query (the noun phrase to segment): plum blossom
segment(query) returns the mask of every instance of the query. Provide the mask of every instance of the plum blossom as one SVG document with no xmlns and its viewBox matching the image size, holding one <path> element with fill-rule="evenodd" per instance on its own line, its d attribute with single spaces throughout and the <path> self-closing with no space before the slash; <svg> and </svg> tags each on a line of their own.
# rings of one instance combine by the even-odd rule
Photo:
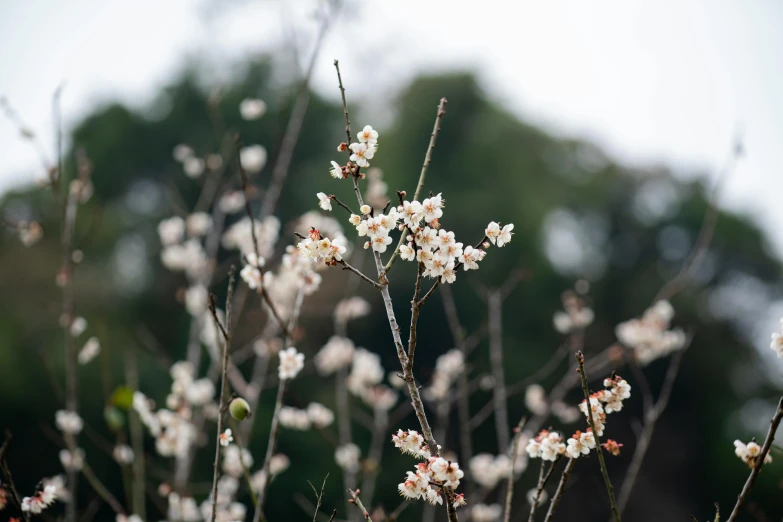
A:
<svg viewBox="0 0 783 522">
<path fill-rule="evenodd" d="M 259 119 L 266 113 L 267 107 L 265 102 L 260 99 L 248 98 L 241 100 L 239 110 L 241 116 L 244 120 L 251 121 Z"/>
<path fill-rule="evenodd" d="M 219 435 L 219 441 L 220 445 L 224 447 L 228 447 L 231 442 L 233 442 L 232 430 L 227 428 L 224 432 Z"/>
<path fill-rule="evenodd" d="M 297 376 L 304 366 L 304 354 L 298 352 L 295 347 L 290 347 L 281 351 L 279 355 L 280 362 L 279 365 L 279 379 L 291 379 Z"/>
<path fill-rule="evenodd" d="M 324 210 L 328 211 L 332 210 L 331 202 L 331 198 L 321 191 L 316 194 L 319 201 L 319 207 Z"/>
<path fill-rule="evenodd" d="M 686 336 L 680 329 L 668 329 L 674 314 L 674 309 L 668 301 L 662 300 L 656 302 L 653 306 L 646 310 L 641 319 L 632 319 L 618 325 L 615 332 L 619 341 L 634 351 L 634 355 L 641 364 L 645 365 L 654 360 L 668 355 L 676 351 L 683 349 L 686 343 Z"/>
<path fill-rule="evenodd" d="M 738 458 L 747 464 L 750 468 L 754 468 L 761 453 L 762 447 L 754 440 L 746 444 L 739 440 L 735 440 L 734 444 L 735 448 L 735 453 Z M 764 459 L 764 464 L 772 463 L 772 457 L 768 452 Z"/>
<path fill-rule="evenodd" d="M 262 145 L 251 145 L 242 148 L 240 151 L 240 159 L 242 166 L 247 173 L 254 174 L 259 173 L 265 165 L 267 160 L 267 151 Z"/>
</svg>

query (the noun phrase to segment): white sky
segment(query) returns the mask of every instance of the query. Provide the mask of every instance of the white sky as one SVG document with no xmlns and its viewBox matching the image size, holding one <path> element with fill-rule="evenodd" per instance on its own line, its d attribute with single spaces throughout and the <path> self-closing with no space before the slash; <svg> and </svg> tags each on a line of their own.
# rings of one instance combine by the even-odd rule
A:
<svg viewBox="0 0 783 522">
<path fill-rule="evenodd" d="M 593 139 L 623 161 L 641 164 L 665 163 L 680 170 L 715 172 L 728 151 L 736 128 L 742 127 L 748 154 L 727 185 L 724 200 L 728 207 L 755 215 L 772 235 L 779 252 L 783 252 L 783 205 L 779 204 L 783 183 L 779 155 L 783 148 L 783 3 L 776 0 L 689 0 L 509 1 L 399 0 L 392 2 L 349 0 L 327 42 L 316 70 L 314 87 L 325 96 L 337 98 L 331 58 L 339 57 L 352 96 L 370 105 L 381 104 L 418 72 L 462 67 L 477 70 L 487 91 L 511 110 L 557 133 Z M 118 98 L 138 106 L 144 104 L 190 57 L 219 68 L 253 52 L 267 50 L 295 32 L 300 43 L 310 43 L 316 26 L 310 17 L 314 0 L 263 1 L 149 0 L 120 1 L 90 0 L 26 0 L 0 2 L 0 89 L 33 129 L 42 131 L 47 145 L 51 143 L 51 94 L 62 81 L 65 85 L 63 104 L 66 122 L 75 122 L 99 101 Z M 0 119 L 0 189 L 33 180 L 39 173 L 36 153 L 19 142 L 13 126 Z"/>
</svg>

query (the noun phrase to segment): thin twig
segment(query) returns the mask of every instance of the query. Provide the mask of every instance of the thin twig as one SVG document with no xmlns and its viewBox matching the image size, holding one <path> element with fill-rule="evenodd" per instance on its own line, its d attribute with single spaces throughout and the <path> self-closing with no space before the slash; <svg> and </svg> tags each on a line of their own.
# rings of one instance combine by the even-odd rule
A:
<svg viewBox="0 0 783 522">
<path fill-rule="evenodd" d="M 220 476 L 220 460 L 222 445 L 220 440 L 224 427 L 224 419 L 227 408 L 228 383 L 227 372 L 231 342 L 232 305 L 235 280 L 235 267 L 232 266 L 229 273 L 229 279 L 226 303 L 226 323 L 225 328 L 220 322 L 215 309 L 214 299 L 210 299 L 209 307 L 217 326 L 224 336 L 222 362 L 221 383 L 218 414 L 215 457 L 213 468 L 212 505 L 211 521 L 215 522 L 217 514 L 218 490 L 218 483 Z M 244 455 L 240 454 L 240 460 Z"/>
<path fill-rule="evenodd" d="M 579 367 L 579 373 L 581 377 L 582 387 L 586 403 L 586 409 L 588 413 L 589 423 L 592 430 L 593 436 L 595 438 L 596 450 L 602 474 L 608 494 L 615 522 L 621 522 L 621 517 L 615 500 L 614 489 L 609 478 L 600 442 L 600 438 L 596 426 L 590 401 L 590 394 L 588 386 L 588 382 L 584 366 L 584 356 L 581 351 L 578 351 L 576 356 Z"/>
<path fill-rule="evenodd" d="M 737 162 L 743 152 L 742 142 L 738 138 L 733 145 L 731 150 L 718 177 L 717 181 L 708 200 L 708 204 L 699 234 L 679 273 L 662 287 L 653 301 L 669 300 L 684 289 L 688 284 L 692 275 L 697 271 L 706 256 L 707 250 L 712 240 L 720 212 L 718 205 L 718 199 L 724 183 L 733 172 Z"/>
<path fill-rule="evenodd" d="M 328 472 L 323 481 L 321 490 L 319 495 L 313 486 L 308 482 L 312 487 L 317 499 L 317 503 L 314 512 L 313 518 L 313 522 L 317 522 L 316 521 L 318 514 L 322 501 L 324 493 L 325 485 L 329 475 Z M 336 509 L 333 514 L 336 513 Z"/>
<path fill-rule="evenodd" d="M 560 457 L 557 457 L 555 461 L 552 462 L 546 474 L 539 478 L 539 482 L 537 486 L 536 493 L 531 504 L 531 508 L 528 522 L 533 522 L 536 510 L 540 501 L 544 488 L 551 477 L 557 464 L 559 463 Z M 542 472 L 543 470 L 543 461 L 542 463 Z"/>
<path fill-rule="evenodd" d="M 360 490 L 351 491 L 353 490 L 348 490 L 351 496 L 350 502 L 356 505 L 360 510 L 362 514 L 366 521 L 372 522 L 372 520 L 369 513 L 363 504 L 359 496 Z"/>
<path fill-rule="evenodd" d="M 126 512 L 120 503 L 94 473 L 90 467 L 85 463 L 81 470 L 88 482 L 99 496 L 119 515 L 125 515 Z"/>
<path fill-rule="evenodd" d="M 363 280 L 367 282 L 380 291 L 382 289 L 382 285 L 373 280 L 363 273 L 356 268 L 352 266 L 344 260 L 337 262 L 337 263 L 343 266 L 343 270 L 347 270 L 352 272 L 357 275 Z"/>
<path fill-rule="evenodd" d="M 569 458 L 566 466 L 563 472 L 559 483 L 555 493 L 550 502 L 549 509 L 543 522 L 551 522 L 552 519 L 562 497 L 567 483 L 569 479 L 575 463 L 576 459 Z"/>
<path fill-rule="evenodd" d="M 438 105 L 433 131 L 430 138 L 429 144 L 427 149 L 415 192 L 412 201 L 418 201 L 421 192 L 425 181 L 426 176 L 431 160 L 432 154 L 440 129 L 441 120 L 445 114 L 447 100 L 444 96 L 440 101 Z M 399 241 L 391 257 L 385 266 L 385 270 L 387 274 L 399 255 L 400 248 L 404 244 L 406 235 L 404 232 L 400 237 Z"/>
<path fill-rule="evenodd" d="M 777 430 L 783 417 L 783 396 L 779 402 L 775 413 L 770 422 L 770 427 L 760 453 L 756 458 L 756 462 L 739 496 L 730 516 L 726 522 L 736 522 L 737 519 L 755 483 L 756 479 L 769 452 Z"/>
</svg>

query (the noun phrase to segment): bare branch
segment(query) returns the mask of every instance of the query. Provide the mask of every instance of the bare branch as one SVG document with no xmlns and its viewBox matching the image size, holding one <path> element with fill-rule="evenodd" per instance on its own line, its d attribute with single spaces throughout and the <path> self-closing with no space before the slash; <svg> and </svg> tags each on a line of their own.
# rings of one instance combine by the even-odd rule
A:
<svg viewBox="0 0 783 522">
<path fill-rule="evenodd" d="M 552 519 L 562 497 L 567 483 L 569 479 L 575 463 L 575 459 L 569 458 L 566 466 L 563 472 L 559 483 L 555 493 L 552 498 L 548 511 L 544 520 L 544 522 L 551 522 Z"/>
</svg>

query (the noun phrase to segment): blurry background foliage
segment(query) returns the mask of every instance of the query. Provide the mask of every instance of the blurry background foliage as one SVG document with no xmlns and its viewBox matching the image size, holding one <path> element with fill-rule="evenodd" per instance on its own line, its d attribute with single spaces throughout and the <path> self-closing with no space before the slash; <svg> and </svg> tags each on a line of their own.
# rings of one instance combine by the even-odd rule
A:
<svg viewBox="0 0 783 522">
<path fill-rule="evenodd" d="M 587 358 L 614 342 L 614 325 L 642 313 L 663 283 L 677 273 L 701 227 L 710 189 L 699 182 L 683 183 L 664 167 L 630 168 L 618 164 L 591 143 L 555 137 L 514 117 L 483 93 L 470 73 L 418 78 L 391 103 L 392 123 L 381 130 L 380 148 L 373 165 L 381 168 L 391 190 L 414 190 L 440 96 L 450 101 L 424 190 L 443 193 L 447 203 L 444 225 L 466 241 L 479 240 L 488 221 L 514 222 L 515 238 L 501 255 L 489 255 L 478 272 L 461 275 L 454 289 L 461 318 L 469 334 L 487 320 L 480 289 L 500 285 L 511 271 L 523 268 L 527 276 L 503 307 L 506 381 L 517 382 L 540 368 L 563 341 L 552 325 L 552 314 L 561 307 L 560 294 L 580 278 L 588 279 L 597 321 L 586 331 Z M 130 350 L 139 361 L 141 391 L 162 402 L 171 380 L 159 361 L 183 359 L 190 321 L 181 303 L 184 278 L 161 267 L 156 226 L 160 219 L 193 208 L 201 181 L 186 178 L 171 153 L 176 144 L 187 143 L 201 156 L 220 150 L 215 126 L 236 130 L 246 144 L 263 143 L 273 161 L 297 89 L 277 82 L 269 61 L 251 64 L 216 96 L 201 71 L 191 69 L 162 91 L 153 105 L 137 111 L 119 104 L 98 107 L 72 130 L 66 164 L 73 173 L 75 148 L 83 148 L 93 163 L 95 194 L 80 212 L 74 243 L 86 256 L 76 273 L 76 313 L 89 319 L 89 332 L 98 336 L 104 348 L 99 361 L 80 368 L 81 413 L 99 437 L 112 438 L 102 412 L 124 380 L 124 354 Z M 709 517 L 716 500 L 728 511 L 749 471 L 734 455 L 732 440 L 762 437 L 781 385 L 778 372 L 764 370 L 772 351 L 757 350 L 761 334 L 750 327 L 781 294 L 781 266 L 759 228 L 742 216 L 722 212 L 708 253 L 692 285 L 673 300 L 677 324 L 694 334 L 668 409 L 659 423 L 626 516 L 627 520 L 653 521 Z M 61 472 L 53 430 L 54 411 L 60 408 L 50 377 L 63 386 L 63 339 L 58 324 L 61 297 L 53 280 L 61 262 L 58 229 L 60 206 L 49 190 L 28 187 L 2 196 L 0 208 L 6 218 L 39 220 L 47 234 L 41 243 L 28 250 L 12 234 L 0 234 L 0 426 L 13 429 L 15 439 L 9 461 L 22 491 L 31 491 L 38 479 Z M 316 207 L 315 193 L 321 190 L 351 202 L 350 183 L 332 180 L 327 171 L 345 129 L 341 107 L 313 95 L 278 212 L 284 226 L 277 252 L 295 240 L 288 221 Z M 285 431 L 278 450 L 290 456 L 293 465 L 272 483 L 267 513 L 272 520 L 305 520 L 311 517 L 291 501 L 292 492 L 311 493 L 306 479 L 318 484 L 331 471 L 324 507 L 344 510 L 345 498 L 331 445 L 315 432 Z M 348 272 L 329 270 L 320 291 L 305 301 L 298 348 L 310 358 L 332 333 L 332 307 L 343 295 Z M 608 511 L 597 465 L 592 461 L 580 465 L 559 518 L 604 521 Z M 417 376 L 427 384 L 436 358 L 454 345 L 437 295 L 422 312 Z M 378 294 L 361 284 L 358 292 L 371 301 L 375 314 L 350 325 L 350 335 L 358 344 L 381 354 L 386 371 L 399 369 Z M 630 460 L 641 404 L 638 392 L 611 423 L 610 436 L 626 444 L 624 454 L 608 463 L 617 486 Z M 375 502 L 393 509 L 399 501 L 395 488 L 412 462 L 388 444 Z M 766 466 L 752 495 L 770 515 L 783 513 L 782 467 Z M 286 403 L 302 407 L 314 399 L 334 408 L 331 380 L 294 379 Z M 396 266 L 391 288 L 400 324 L 406 324 L 414 271 L 411 265 Z M 82 437 L 92 468 L 114 486 L 121 484 L 119 468 L 89 435 Z M 256 415 L 251 448 L 258 464 L 262 460 L 274 393 L 267 391 Z M 193 493 L 203 499 L 211 482 L 211 445 L 204 448 L 193 478 Z M 244 97 L 261 97 L 270 109 L 260 121 L 242 121 L 236 108 Z M 257 301 L 252 303 L 237 336 L 248 340 L 258 331 L 262 318 Z M 476 432 L 474 451 L 497 452 L 491 419 Z M 489 371 L 486 340 L 470 360 L 472 378 Z M 659 359 L 644 370 L 656 390 L 668 362 Z M 512 422 L 525 413 L 522 395 L 508 401 Z M 272 160 L 252 182 L 262 189 L 268 184 Z M 485 390 L 471 399 L 474 413 L 491 398 Z M 356 442 L 366 450 L 370 434 L 355 425 Z M 521 492 L 533 486 L 535 463 L 522 479 Z M 441 444 L 458 452 L 455 429 Z M 367 124 L 359 108 L 352 111 L 354 127 Z M 417 520 L 418 505 L 407 509 L 403 519 Z M 86 484 L 79 488 L 83 503 L 92 494 Z M 396 429 L 417 427 L 413 416 Z M 214 291 L 223 292 L 225 281 L 219 278 Z M 165 477 L 151 471 L 153 485 Z M 171 465 L 157 458 L 158 468 Z M 234 165 L 228 171 L 237 183 Z"/>
</svg>

